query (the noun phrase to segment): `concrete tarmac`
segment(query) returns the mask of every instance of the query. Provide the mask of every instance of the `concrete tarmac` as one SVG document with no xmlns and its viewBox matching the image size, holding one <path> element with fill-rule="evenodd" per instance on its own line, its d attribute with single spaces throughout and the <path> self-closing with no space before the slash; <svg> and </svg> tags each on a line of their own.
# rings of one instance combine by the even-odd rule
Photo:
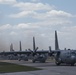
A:
<svg viewBox="0 0 76 75">
<path fill-rule="evenodd" d="M 19 64 L 24 65 L 38 67 L 44 69 L 42 70 L 34 71 L 22 72 L 8 73 L 4 73 L 0 74 L 1 75 L 76 75 L 76 64 L 75 66 L 65 65 L 65 64 L 58 66 L 54 65 L 56 64 L 52 62 L 40 63 L 36 62 L 38 63 L 33 63 L 30 61 L 22 61 L 12 60 L 10 61 L 10 60 L 6 62 L 9 62 Z"/>
</svg>

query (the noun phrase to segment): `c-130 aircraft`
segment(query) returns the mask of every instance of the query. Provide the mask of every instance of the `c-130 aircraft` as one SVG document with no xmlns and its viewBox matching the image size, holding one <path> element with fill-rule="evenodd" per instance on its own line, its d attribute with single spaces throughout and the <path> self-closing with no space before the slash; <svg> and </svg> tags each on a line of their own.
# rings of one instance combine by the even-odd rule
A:
<svg viewBox="0 0 76 75">
<path fill-rule="evenodd" d="M 0 52 L 0 55 L 4 55 L 17 54 L 27 54 L 28 55 L 32 53 L 33 55 L 33 56 L 37 54 L 43 54 L 47 53 L 51 56 L 54 56 L 56 65 L 60 65 L 61 63 L 70 64 L 71 66 L 75 66 L 74 65 L 76 62 L 76 50 L 69 50 L 71 49 L 65 50 L 60 50 L 59 47 L 57 33 L 57 31 L 55 31 L 55 50 L 51 50 L 51 49 L 50 47 L 50 52 L 48 51 L 37 51 L 38 48 L 35 48 L 35 41 L 32 42 L 34 43 L 33 46 L 34 44 L 34 49 L 33 50 L 35 51 L 30 51 L 32 50 L 28 51 L 20 51 L 14 52 L 16 51 L 12 52 Z M 34 40 L 34 36 L 33 39 Z"/>
<path fill-rule="evenodd" d="M 61 63 L 70 64 L 71 66 L 75 66 L 74 65 L 76 62 L 76 50 L 70 50 L 72 49 L 64 50 L 60 50 L 59 47 L 57 33 L 57 31 L 55 31 L 55 50 L 52 50 L 50 54 L 50 56 L 54 55 L 56 65 L 60 65 Z"/>
<path fill-rule="evenodd" d="M 38 50 L 38 47 L 36 47 L 35 42 L 35 37 L 33 37 L 33 50 L 30 49 L 23 51 L 22 50 L 21 40 L 19 45 L 20 49 L 19 51 L 15 51 L 13 48 L 13 44 L 10 45 L 10 51 L 4 52 L 0 52 L 0 56 L 1 55 L 3 59 L 14 60 L 19 60 L 19 61 L 23 60 L 28 61 L 28 59 L 31 59 L 34 64 L 37 60 L 38 61 L 42 63 L 46 63 L 45 62 L 47 58 L 47 55 L 45 55 L 49 53 L 48 49 L 47 51 L 42 50 Z"/>
</svg>

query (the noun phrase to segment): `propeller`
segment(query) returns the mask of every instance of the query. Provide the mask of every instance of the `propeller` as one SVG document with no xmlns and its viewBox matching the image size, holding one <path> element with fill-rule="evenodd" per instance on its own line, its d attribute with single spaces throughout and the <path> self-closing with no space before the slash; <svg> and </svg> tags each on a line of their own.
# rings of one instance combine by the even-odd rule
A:
<svg viewBox="0 0 76 75">
<path fill-rule="evenodd" d="M 35 37 L 33 37 L 33 56 L 37 54 L 36 53 L 38 49 L 38 47 L 36 47 L 35 42 Z"/>
<path fill-rule="evenodd" d="M 38 49 L 39 48 L 35 46 L 35 37 L 33 37 L 33 50 L 29 49 L 28 50 L 32 53 L 30 54 L 34 56 L 35 55 L 36 55 Z"/>
<path fill-rule="evenodd" d="M 37 52 L 38 48 L 37 46 L 36 49 L 35 48 L 34 52 Z"/>
</svg>

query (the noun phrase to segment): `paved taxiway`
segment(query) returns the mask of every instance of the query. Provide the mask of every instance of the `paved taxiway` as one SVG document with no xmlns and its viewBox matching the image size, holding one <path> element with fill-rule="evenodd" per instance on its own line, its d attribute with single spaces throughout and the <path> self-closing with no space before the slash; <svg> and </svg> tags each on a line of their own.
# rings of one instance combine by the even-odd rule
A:
<svg viewBox="0 0 76 75">
<path fill-rule="evenodd" d="M 6 73 L 0 74 L 1 75 L 76 75 L 76 65 L 74 66 L 67 65 L 66 67 L 66 65 L 56 66 L 55 63 L 51 62 L 41 63 L 34 63 L 23 61 L 17 61 L 11 60 L 13 61 L 6 61 L 8 62 L 17 63 L 18 64 L 32 66 L 42 68 L 43 70 L 34 71 L 22 72 L 10 73 Z"/>
</svg>

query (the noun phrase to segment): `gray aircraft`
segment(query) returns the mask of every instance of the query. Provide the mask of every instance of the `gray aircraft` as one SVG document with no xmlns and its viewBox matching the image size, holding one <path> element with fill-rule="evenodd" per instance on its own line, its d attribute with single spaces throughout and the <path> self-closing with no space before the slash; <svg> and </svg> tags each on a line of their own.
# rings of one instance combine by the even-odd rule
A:
<svg viewBox="0 0 76 75">
<path fill-rule="evenodd" d="M 21 61 L 22 60 L 28 61 L 29 58 L 31 58 L 33 63 L 35 63 L 36 61 L 43 62 L 44 63 L 46 60 L 48 58 L 46 56 L 47 53 L 49 53 L 49 51 L 38 50 L 38 47 L 35 46 L 35 37 L 33 37 L 33 50 L 29 49 L 25 51 L 22 51 L 22 45 L 21 45 L 21 40 L 19 46 L 20 47 L 20 51 L 16 51 L 13 49 L 13 44 L 11 44 L 11 46 L 10 46 L 10 51 L 7 52 L 0 52 L 0 55 L 8 58 L 7 59 L 9 59 L 9 60 L 18 60 Z M 31 58 L 32 57 L 32 58 Z"/>
<path fill-rule="evenodd" d="M 13 60 L 19 60 L 20 61 L 21 60 L 28 61 L 28 56 L 32 53 L 29 51 L 22 51 L 22 47 L 21 42 L 20 40 L 19 45 L 20 50 L 19 51 L 15 51 L 13 48 L 13 44 L 10 45 L 10 51 L 5 52 L 4 50 L 4 52 L 0 52 L 0 56 L 4 59 Z"/>
<path fill-rule="evenodd" d="M 74 65 L 76 62 L 76 50 L 69 50 L 71 49 L 65 50 L 61 50 L 59 49 L 58 40 L 57 33 L 55 30 L 55 50 L 51 50 L 51 47 L 49 47 L 50 53 L 48 50 L 44 51 L 42 50 L 38 50 L 38 47 L 35 46 L 35 39 L 33 36 L 33 50 L 28 49 L 30 50 L 28 51 L 22 51 L 21 47 L 20 45 L 20 51 L 12 51 L 12 50 L 11 48 L 11 52 L 0 52 L 0 55 L 6 55 L 4 56 L 10 55 L 11 55 L 11 54 L 16 56 L 17 55 L 19 54 L 20 55 L 24 54 L 25 56 L 25 54 L 29 56 L 30 55 L 34 56 L 33 57 L 32 60 L 34 62 L 38 61 L 43 62 L 45 62 L 47 58 L 46 54 L 50 54 L 50 56 L 54 56 L 56 65 L 60 65 L 62 63 L 70 64 L 71 66 L 75 66 Z M 21 45 L 21 41 L 20 44 Z M 11 45 L 11 47 L 12 47 L 12 46 Z"/>
<path fill-rule="evenodd" d="M 76 50 L 69 50 L 71 49 L 65 50 L 60 50 L 59 47 L 58 43 L 57 32 L 55 30 L 55 50 L 54 51 L 52 50 L 50 54 L 52 56 L 53 55 L 54 56 L 56 65 L 60 65 L 62 63 L 70 64 L 71 66 L 75 66 L 74 65 L 76 62 Z"/>
<path fill-rule="evenodd" d="M 32 61 L 34 64 L 37 60 L 38 61 L 42 63 L 46 63 L 45 62 L 47 58 L 47 55 L 49 52 L 50 51 L 38 50 L 38 47 L 36 47 L 35 42 L 35 37 L 33 37 L 33 50 L 28 49 L 32 52 L 32 57 L 33 55 L 32 60 Z"/>
</svg>

